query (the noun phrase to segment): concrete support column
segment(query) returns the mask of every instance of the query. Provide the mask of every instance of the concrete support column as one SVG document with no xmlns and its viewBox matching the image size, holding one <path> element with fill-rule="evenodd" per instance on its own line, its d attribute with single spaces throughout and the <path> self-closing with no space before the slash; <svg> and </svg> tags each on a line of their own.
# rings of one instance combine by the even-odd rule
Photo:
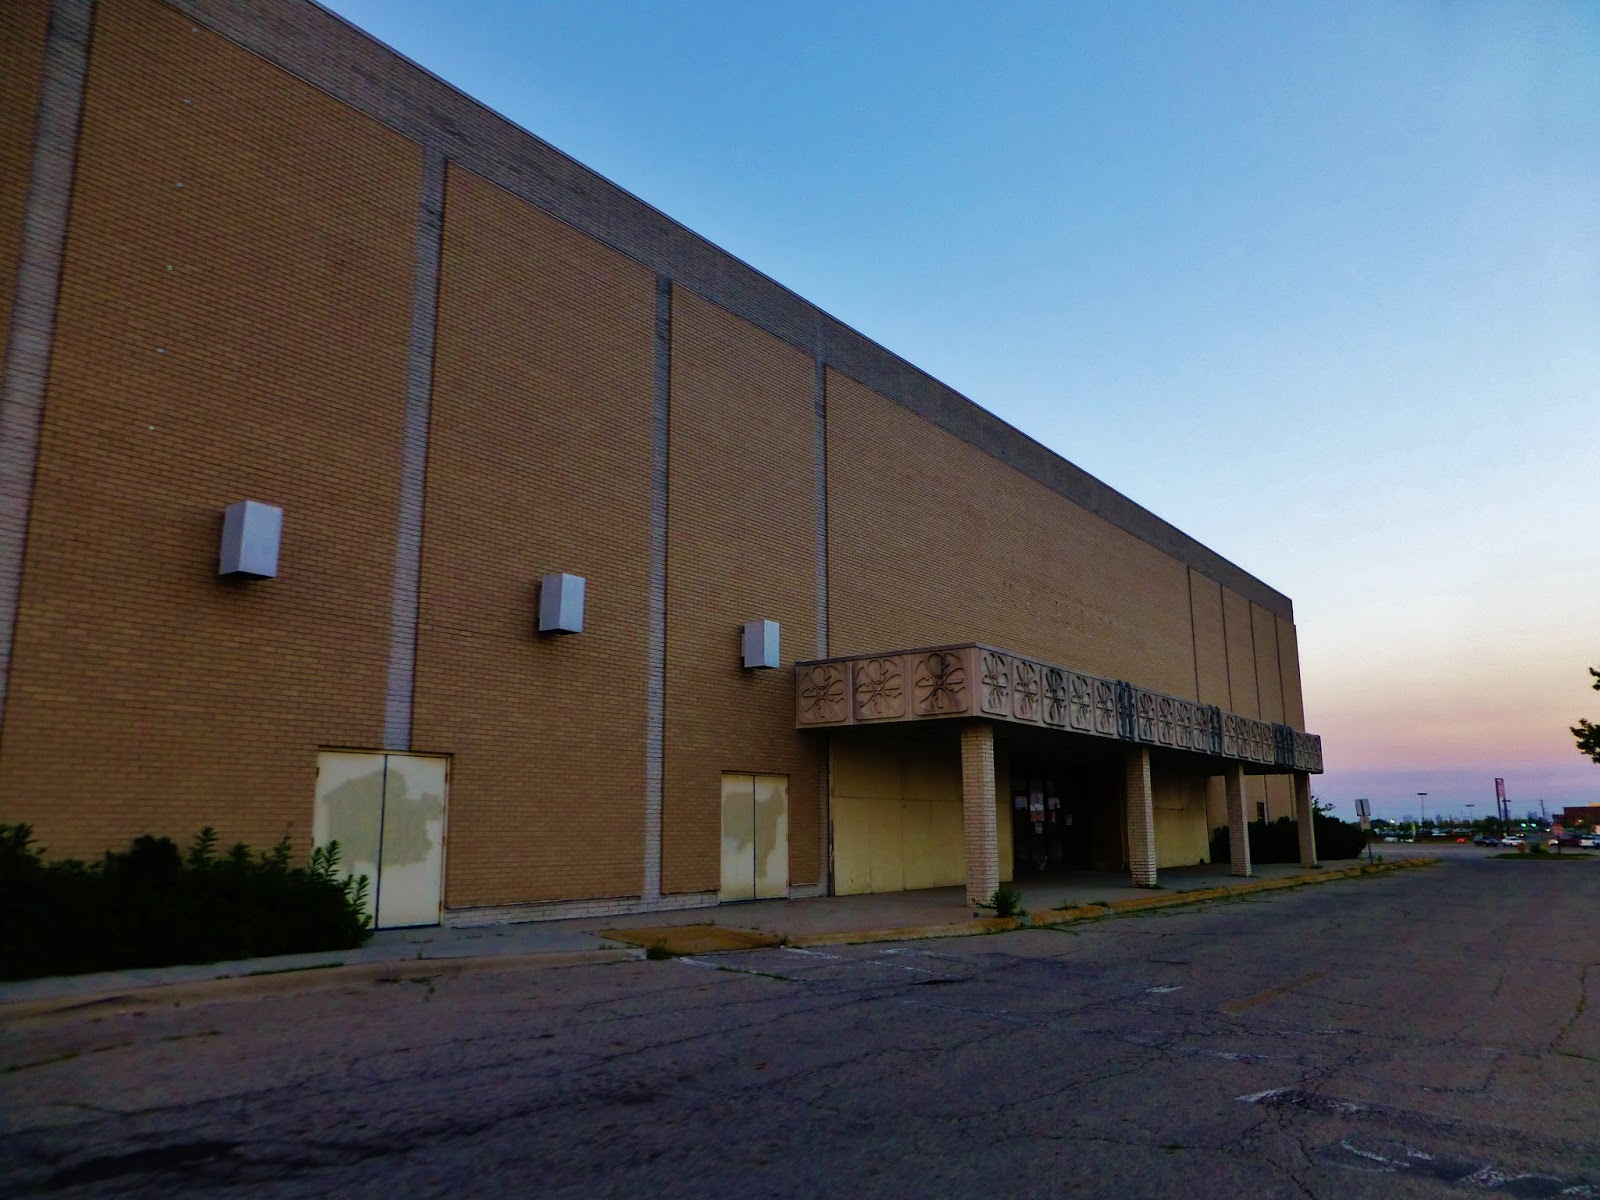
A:
<svg viewBox="0 0 1600 1200">
<path fill-rule="evenodd" d="M 1129 862 L 1133 886 L 1153 887 L 1157 886 L 1157 857 L 1149 751 L 1142 747 L 1128 752 L 1126 760 L 1126 806 Z"/>
<path fill-rule="evenodd" d="M 996 784 L 993 725 L 986 722 L 973 722 L 963 728 L 961 736 L 964 837 L 967 900 L 970 905 L 986 904 L 1000 884 L 997 842 L 996 811 Z"/>
<path fill-rule="evenodd" d="M 1316 851 L 1313 810 L 1311 798 L 1309 774 L 1298 772 L 1293 775 L 1294 787 L 1294 813 L 1297 824 L 1301 866 L 1314 867 L 1318 863 Z"/>
<path fill-rule="evenodd" d="M 1235 763 L 1229 765 L 1224 774 L 1226 795 L 1231 865 L 1231 874 L 1237 876 L 1251 876 L 1252 871 L 1248 835 L 1248 816 L 1244 790 L 1244 773 L 1242 765 Z"/>
</svg>

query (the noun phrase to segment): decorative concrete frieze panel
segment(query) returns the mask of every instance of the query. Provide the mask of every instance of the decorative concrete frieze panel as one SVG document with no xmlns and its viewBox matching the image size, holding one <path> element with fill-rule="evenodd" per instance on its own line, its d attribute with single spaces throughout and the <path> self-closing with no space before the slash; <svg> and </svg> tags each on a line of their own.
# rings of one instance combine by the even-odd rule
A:
<svg viewBox="0 0 1600 1200">
<path fill-rule="evenodd" d="M 978 695 L 980 711 L 989 715 L 1011 716 L 1011 658 L 997 651 L 981 650 L 979 656 L 981 682 Z"/>
<path fill-rule="evenodd" d="M 1132 688 L 1135 723 L 1135 736 L 1138 741 L 1151 744 L 1158 743 L 1158 703 L 1156 693 L 1140 688 Z"/>
<path fill-rule="evenodd" d="M 1070 734 L 1110 738 L 1175 752 L 1189 752 L 1265 767 L 1268 771 L 1314 773 L 1322 771 L 1321 739 L 1288 726 L 1228 712 L 1215 706 L 1021 657 L 989 646 L 971 643 L 798 663 L 795 670 L 797 728 L 812 728 L 960 717 L 1051 727 Z"/>
<path fill-rule="evenodd" d="M 973 707 L 966 656 L 952 651 L 935 651 L 914 656 L 912 705 L 914 714 L 921 717 L 958 715 L 970 712 Z"/>
<path fill-rule="evenodd" d="M 1272 723 L 1257 720 L 1252 722 L 1252 744 L 1254 752 L 1254 761 L 1267 764 L 1274 763 L 1275 757 Z"/>
<path fill-rule="evenodd" d="M 1177 700 L 1171 696 L 1157 695 L 1155 699 L 1156 717 L 1156 739 L 1159 745 L 1175 748 L 1178 744 Z"/>
<path fill-rule="evenodd" d="M 1117 722 L 1117 736 L 1124 740 L 1138 740 L 1135 689 L 1127 681 L 1114 681 L 1116 700 Z"/>
<path fill-rule="evenodd" d="M 1065 672 L 1065 679 L 1068 692 L 1068 723 L 1072 729 L 1086 733 L 1094 733 L 1095 721 L 1095 698 L 1094 681 L 1088 676 L 1073 672 Z"/>
<path fill-rule="evenodd" d="M 900 655 L 859 660 L 854 665 L 854 682 L 853 695 L 856 719 L 860 721 L 903 719 L 908 711 L 908 689 L 906 685 L 904 660 Z"/>
<path fill-rule="evenodd" d="M 1292 769 L 1296 766 L 1295 743 L 1295 733 L 1289 726 L 1275 723 L 1272 727 L 1273 737 L 1273 761 L 1275 765 Z"/>
<path fill-rule="evenodd" d="M 1073 685 L 1083 677 L 1071 674 L 1057 667 L 1044 667 L 1041 672 L 1043 697 L 1042 714 L 1045 724 L 1063 728 L 1070 723 L 1078 728 L 1076 717 L 1076 696 L 1072 689 Z M 1086 699 L 1084 709 L 1084 724 L 1081 728 L 1087 728 L 1091 703 Z M 1085 680 L 1085 693 L 1087 696 L 1087 685 Z"/>
<path fill-rule="evenodd" d="M 1042 672 L 1038 665 L 1023 659 L 1012 659 L 1011 665 L 1012 706 L 1011 715 L 1019 722 L 1036 723 L 1040 720 L 1041 702 L 1040 677 Z"/>
<path fill-rule="evenodd" d="M 810 727 L 841 724 L 849 719 L 849 709 L 845 665 L 840 663 L 801 664 L 796 671 L 797 725 Z"/>
<path fill-rule="evenodd" d="M 1243 719 L 1231 713 L 1223 712 L 1222 717 L 1222 756 L 1229 758 L 1245 758 L 1240 730 L 1240 724 Z"/>
<path fill-rule="evenodd" d="M 1092 732 L 1103 736 L 1114 737 L 1118 736 L 1120 721 L 1118 699 L 1118 687 L 1114 681 L 1093 678 L 1092 683 L 1094 695 L 1094 716 Z"/>
</svg>

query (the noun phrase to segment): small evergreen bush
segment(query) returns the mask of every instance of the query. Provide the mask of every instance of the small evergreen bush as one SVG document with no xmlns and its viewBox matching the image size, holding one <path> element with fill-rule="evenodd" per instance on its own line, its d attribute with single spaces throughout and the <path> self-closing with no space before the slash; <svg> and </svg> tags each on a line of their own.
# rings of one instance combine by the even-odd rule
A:
<svg viewBox="0 0 1600 1200">
<path fill-rule="evenodd" d="M 215 830 L 204 828 L 184 855 L 170 838 L 141 836 L 124 852 L 108 852 L 99 863 L 69 859 L 50 862 L 33 842 L 30 825 L 0 825 L 0 980 L 161 966 L 356 947 L 372 936 L 366 911 L 367 878 L 340 877 L 338 843 L 314 849 L 308 867 L 292 867 L 288 837 L 268 852 L 255 854 L 242 843 L 219 856 Z"/>
</svg>

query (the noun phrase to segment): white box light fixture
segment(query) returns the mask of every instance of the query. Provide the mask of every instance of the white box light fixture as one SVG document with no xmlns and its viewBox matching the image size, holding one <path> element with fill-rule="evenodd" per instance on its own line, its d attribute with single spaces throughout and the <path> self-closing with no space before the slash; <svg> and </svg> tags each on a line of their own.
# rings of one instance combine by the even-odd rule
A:
<svg viewBox="0 0 1600 1200">
<path fill-rule="evenodd" d="M 758 620 L 745 623 L 742 627 L 742 663 L 745 670 L 778 668 L 779 664 L 780 648 L 780 630 L 778 622 L 771 620 Z"/>
<path fill-rule="evenodd" d="M 230 505 L 225 510 L 219 558 L 219 576 L 252 579 L 274 578 L 277 573 L 283 514 L 282 508 L 251 500 L 243 500 Z"/>
<path fill-rule="evenodd" d="M 583 631 L 584 608 L 586 582 L 584 577 L 563 573 L 555 573 L 542 576 L 539 598 L 538 630 L 543 633 L 579 633 Z"/>
</svg>

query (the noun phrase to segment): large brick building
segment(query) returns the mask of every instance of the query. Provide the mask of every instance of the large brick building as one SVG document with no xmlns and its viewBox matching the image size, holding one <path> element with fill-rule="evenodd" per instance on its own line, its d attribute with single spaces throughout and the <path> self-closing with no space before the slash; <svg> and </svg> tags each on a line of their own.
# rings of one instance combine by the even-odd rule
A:
<svg viewBox="0 0 1600 1200">
<path fill-rule="evenodd" d="M 146 831 L 186 836 L 203 824 L 253 844 L 336 837 L 377 880 L 380 924 L 629 909 L 960 883 L 977 899 L 1015 872 L 1102 868 L 1153 884 L 1158 868 L 1204 860 L 1211 825 L 1309 811 L 1308 772 L 1320 770 L 1320 744 L 1305 732 L 1290 600 L 876 344 L 311 3 L 300 0 L 10 0 L 0 8 L 0 320 L 5 381 L 0 426 L 0 820 L 30 822 L 53 853 L 91 856 Z M 267 567 L 219 570 L 228 511 L 268 543 Z M 576 621 L 582 632 L 541 632 L 541 619 Z"/>
</svg>

